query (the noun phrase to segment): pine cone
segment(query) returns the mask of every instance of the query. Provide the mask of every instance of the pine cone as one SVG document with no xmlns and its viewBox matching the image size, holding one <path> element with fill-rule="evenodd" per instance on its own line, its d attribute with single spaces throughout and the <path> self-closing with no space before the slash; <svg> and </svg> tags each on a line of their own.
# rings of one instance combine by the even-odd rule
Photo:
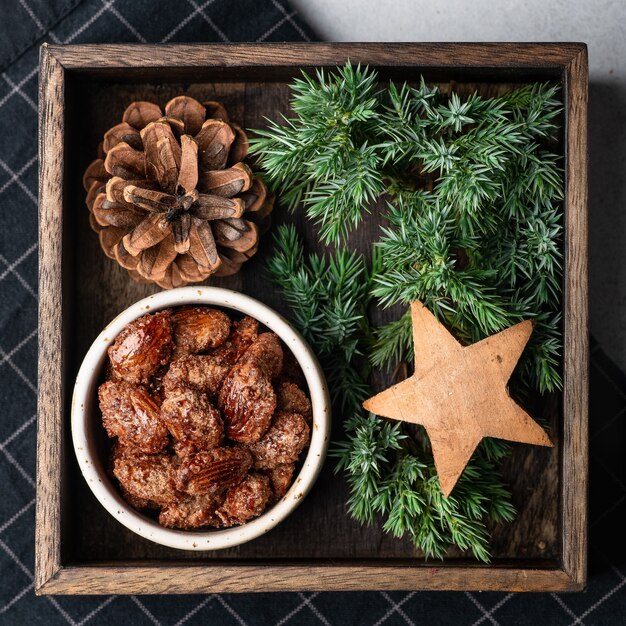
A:
<svg viewBox="0 0 626 626">
<path fill-rule="evenodd" d="M 205 280 L 210 275 L 224 276 L 234 274 L 257 250 L 259 230 L 265 227 L 274 203 L 263 182 L 243 162 L 248 150 L 247 134 L 238 126 L 230 122 L 223 106 L 215 101 L 202 104 L 188 96 L 179 96 L 166 103 L 164 116 L 158 105 L 147 102 L 133 102 L 124 113 L 122 122 L 105 133 L 101 149 L 103 156 L 89 164 L 83 179 L 92 227 L 99 235 L 104 252 L 128 270 L 131 277 L 140 282 L 154 282 L 165 289 Z"/>
</svg>

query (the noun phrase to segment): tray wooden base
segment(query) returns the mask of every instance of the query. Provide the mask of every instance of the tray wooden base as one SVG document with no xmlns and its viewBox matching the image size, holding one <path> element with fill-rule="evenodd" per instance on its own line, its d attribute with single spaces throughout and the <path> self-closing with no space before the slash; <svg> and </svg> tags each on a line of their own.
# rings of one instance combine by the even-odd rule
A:
<svg viewBox="0 0 626 626">
<path fill-rule="evenodd" d="M 36 591 L 45 594 L 160 593 L 196 593 L 222 591 L 394 589 L 458 589 L 556 591 L 581 589 L 586 577 L 587 396 L 586 108 L 587 88 L 586 47 L 580 44 L 274 44 L 152 46 L 116 45 L 42 47 L 40 89 L 40 256 L 39 399 Z M 382 77 L 416 81 L 420 76 L 467 93 L 476 89 L 487 96 L 531 80 L 562 80 L 565 100 L 564 156 L 567 173 L 565 218 L 564 394 L 537 401 L 533 414 L 549 422 L 555 449 L 518 448 L 504 469 L 520 513 L 513 524 L 499 526 L 493 531 L 493 565 L 483 567 L 453 551 L 445 562 L 426 562 L 410 543 L 384 535 L 380 527 L 364 528 L 349 519 L 345 511 L 346 486 L 333 475 L 331 459 L 312 492 L 294 515 L 263 538 L 231 550 L 200 554 L 175 551 L 145 541 L 123 528 L 100 507 L 80 475 L 69 441 L 69 414 L 73 381 L 83 355 L 100 329 L 121 310 L 156 289 L 132 283 L 125 272 L 102 254 L 95 234 L 90 231 L 80 178 L 105 130 L 117 122 L 128 103 L 140 99 L 163 103 L 176 94 L 224 101 L 234 121 L 253 129 L 288 111 L 288 82 L 303 68 L 341 65 L 348 59 L 377 67 Z M 236 277 L 210 282 L 243 291 L 286 313 L 262 269 L 271 246 L 271 236 L 265 235 L 258 254 Z M 364 252 L 379 230 L 375 214 L 350 242 Z M 312 249 L 316 243 L 304 220 L 295 219 Z M 291 220 L 279 207 L 276 222 Z M 340 418 L 335 418 L 334 435 L 341 434 Z M 380 312 L 381 321 L 395 312 Z"/>
</svg>

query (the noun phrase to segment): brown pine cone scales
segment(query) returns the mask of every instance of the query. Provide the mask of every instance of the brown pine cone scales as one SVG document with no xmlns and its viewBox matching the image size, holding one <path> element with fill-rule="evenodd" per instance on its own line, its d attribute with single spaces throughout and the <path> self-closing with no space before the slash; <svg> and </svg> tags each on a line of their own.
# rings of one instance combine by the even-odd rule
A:
<svg viewBox="0 0 626 626">
<path fill-rule="evenodd" d="M 102 145 L 104 156 L 90 163 L 83 178 L 92 227 L 99 235 L 104 252 L 128 270 L 131 277 L 140 282 L 153 282 L 164 288 L 170 288 L 204 280 L 211 275 L 225 276 L 235 273 L 257 250 L 260 229 L 265 228 L 273 203 L 262 180 L 254 175 L 243 161 L 248 151 L 248 140 L 244 130 L 230 121 L 223 106 L 215 102 L 201 103 L 187 96 L 179 96 L 167 102 L 163 111 L 154 103 L 134 102 L 125 111 L 121 122 L 105 133 Z"/>
<path fill-rule="evenodd" d="M 113 440 L 109 470 L 117 481 L 122 496 L 134 509 L 157 509 L 162 526 L 184 529 L 208 527 L 223 528 L 248 522 L 284 497 L 292 482 L 297 462 L 310 439 L 311 401 L 298 384 L 287 380 L 300 378 L 301 371 L 275 333 L 259 331 L 259 323 L 249 316 L 236 321 L 221 311 L 205 306 L 186 306 L 147 314 L 126 325 L 109 348 L 104 382 L 99 386 L 98 397 L 104 429 Z"/>
</svg>

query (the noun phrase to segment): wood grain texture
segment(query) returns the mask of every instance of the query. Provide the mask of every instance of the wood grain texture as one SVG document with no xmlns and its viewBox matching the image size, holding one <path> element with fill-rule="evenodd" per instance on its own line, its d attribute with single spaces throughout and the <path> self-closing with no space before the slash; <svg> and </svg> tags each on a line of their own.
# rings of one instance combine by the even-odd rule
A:
<svg viewBox="0 0 626 626">
<path fill-rule="evenodd" d="M 38 519 L 37 582 L 38 593 L 165 593 L 305 589 L 459 589 L 572 590 L 583 585 L 586 534 L 577 500 L 585 507 L 586 453 L 586 337 L 580 334 L 586 320 L 586 206 L 580 185 L 574 199 L 570 198 L 572 180 L 584 175 L 580 125 L 584 123 L 583 66 L 573 73 L 571 63 L 585 53 L 581 44 L 460 44 L 378 44 L 234 45 L 128 46 L 124 45 L 50 47 L 42 53 L 42 143 L 49 147 L 42 158 L 41 197 L 42 266 L 52 268 L 41 272 L 40 297 L 46 312 L 40 319 L 40 402 Z M 342 64 L 347 58 L 376 66 L 383 76 L 414 80 L 423 72 L 462 92 L 494 95 L 527 80 L 551 78 L 565 81 L 566 95 L 580 94 L 573 114 L 568 100 L 567 126 L 568 192 L 566 206 L 566 311 L 584 311 L 573 329 L 566 324 L 566 411 L 558 394 L 533 404 L 531 414 L 548 422 L 555 450 L 518 448 L 505 465 L 505 479 L 511 483 L 519 513 L 515 523 L 495 527 L 492 542 L 493 566 L 481 566 L 452 550 L 449 559 L 433 568 L 408 542 L 385 535 L 379 526 L 364 529 L 345 515 L 346 484 L 334 476 L 330 460 L 312 491 L 295 514 L 266 536 L 228 551 L 197 553 L 180 552 L 145 541 L 121 526 L 99 506 L 85 483 L 69 446 L 69 410 L 72 383 L 84 354 L 100 329 L 122 309 L 158 288 L 133 283 L 122 269 L 104 256 L 89 224 L 80 180 L 104 131 L 120 120 L 125 106 L 138 98 L 163 103 L 182 92 L 200 99 L 222 99 L 236 122 L 255 129 L 288 110 L 287 82 L 304 66 Z M 288 312 L 262 270 L 271 247 L 266 234 L 258 255 L 235 277 L 209 282 L 246 292 L 283 313 Z M 359 251 L 368 252 L 383 220 L 376 210 L 349 243 Z M 310 248 L 321 248 L 301 215 L 292 217 L 277 209 L 275 222 L 294 220 Z M 398 311 L 374 311 L 378 322 L 389 321 Z M 576 267 L 577 287 L 570 291 L 570 263 Z M 340 420 L 334 420 L 334 436 L 341 434 Z M 562 445 L 564 436 L 571 438 L 568 448 Z M 570 475 L 576 475 L 580 484 L 572 485 Z M 60 337 L 72 344 L 66 351 Z M 380 389 L 391 381 L 380 378 Z M 61 494 L 60 477 L 67 482 Z"/>
<path fill-rule="evenodd" d="M 482 439 L 488 437 L 529 444 L 552 447 L 552 443 L 543 428 L 510 397 L 508 390 L 509 380 L 533 331 L 533 322 L 526 320 L 469 346 L 463 346 L 421 301 L 412 301 L 411 306 L 412 326 L 415 366 L 411 376 L 367 399 L 362 405 L 365 410 L 384 417 L 423 426 L 428 434 L 439 481 L 443 495 L 449 497 Z"/>
<path fill-rule="evenodd" d="M 50 50 L 65 68 L 78 70 L 117 68 L 173 68 L 208 67 L 213 70 L 219 68 L 266 68 L 270 66 L 300 67 L 305 66 L 336 65 L 339 59 L 350 59 L 354 62 L 382 66 L 469 68 L 553 68 L 561 72 L 581 50 L 581 43 L 552 44 L 522 43 L 388 43 L 384 44 L 354 43 L 301 43 L 247 44 L 230 43 L 226 44 L 169 44 L 165 45 L 91 44 L 68 46 L 50 46 Z"/>
<path fill-rule="evenodd" d="M 588 374 L 589 356 L 588 333 L 588 295 L 587 138 L 588 71 L 587 50 L 583 49 L 573 58 L 566 69 L 565 80 L 567 98 L 566 121 L 566 184 L 565 207 L 565 265 L 566 269 L 564 297 L 564 397 L 563 464 L 562 514 L 563 520 L 563 562 L 565 571 L 580 585 L 585 585 L 587 572 L 588 444 Z"/>
<path fill-rule="evenodd" d="M 169 594 L 194 593 L 298 591 L 409 590 L 438 590 L 480 589 L 484 591 L 523 591 L 550 592 L 575 590 L 568 575 L 557 569 L 485 568 L 428 566 L 424 567 L 409 567 L 390 564 L 383 568 L 377 563 L 346 564 L 339 562 L 323 566 L 312 564 L 269 564 L 261 568 L 244 564 L 195 567 L 185 567 L 165 565 L 153 566 L 116 565 L 84 567 L 66 567 L 40 591 L 47 593 L 70 594 L 100 594 L 104 592 L 114 594 L 129 594 L 158 593 Z"/>
<path fill-rule="evenodd" d="M 37 443 L 36 562 L 35 586 L 36 590 L 57 573 L 61 566 L 60 526 L 61 522 L 61 481 L 64 420 L 67 413 L 63 404 L 62 319 L 62 265 L 63 189 L 61 183 L 64 171 L 63 149 L 64 141 L 64 68 L 45 46 L 41 48 L 39 94 L 39 221 L 44 227 L 39 229 L 38 412 Z"/>
</svg>

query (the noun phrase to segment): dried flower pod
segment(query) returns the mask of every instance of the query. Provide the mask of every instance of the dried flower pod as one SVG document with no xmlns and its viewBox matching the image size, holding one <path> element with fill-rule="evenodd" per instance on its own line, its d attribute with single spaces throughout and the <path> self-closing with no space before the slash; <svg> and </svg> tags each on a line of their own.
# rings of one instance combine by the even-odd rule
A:
<svg viewBox="0 0 626 626">
<path fill-rule="evenodd" d="M 180 443 L 192 445 L 198 450 L 209 450 L 221 445 L 223 437 L 223 423 L 218 411 L 209 401 L 205 394 L 188 388 L 181 388 L 168 391 L 161 407 L 161 416 L 170 433 Z"/>
<path fill-rule="evenodd" d="M 254 458 L 254 467 L 260 469 L 271 469 L 281 465 L 295 463 L 303 449 L 308 445 L 310 438 L 310 429 L 306 421 L 301 415 L 294 413 L 277 413 L 270 428 L 261 440 L 248 446 Z"/>
<path fill-rule="evenodd" d="M 139 133 L 136 129 L 126 122 L 123 122 L 111 128 L 105 133 L 103 143 L 103 149 L 106 154 L 119 143 L 124 142 L 136 150 L 142 150 L 143 146 Z"/>
<path fill-rule="evenodd" d="M 182 459 L 176 473 L 176 488 L 190 495 L 216 495 L 225 491 L 241 482 L 249 470 L 252 464 L 252 458 L 249 451 L 242 448 L 219 448 L 190 455 Z"/>
<path fill-rule="evenodd" d="M 104 162 L 101 158 L 91 162 L 85 171 L 83 177 L 83 185 L 86 191 L 89 191 L 94 183 L 98 183 L 96 188 L 104 186 L 105 182 L 108 178 L 108 173 L 104 167 Z"/>
<path fill-rule="evenodd" d="M 224 106 L 220 102 L 212 101 L 207 101 L 203 103 L 206 110 L 207 118 L 220 120 L 229 123 L 229 117 L 227 112 Z"/>
<path fill-rule="evenodd" d="M 128 124 L 135 129 L 140 130 L 150 123 L 159 119 L 162 115 L 160 108 L 156 104 L 142 101 L 137 101 L 128 106 L 123 115 L 122 121 Z"/>
<path fill-rule="evenodd" d="M 256 473 L 250 473 L 243 481 L 228 490 L 223 504 L 216 512 L 224 527 L 229 527 L 234 525 L 243 524 L 263 513 L 272 495 L 269 477 Z"/>
<path fill-rule="evenodd" d="M 118 437 L 120 443 L 126 446 L 133 446 L 146 453 L 153 454 L 161 451 L 169 444 L 169 437 L 167 429 L 161 418 L 160 409 L 145 387 L 132 385 L 124 381 L 109 381 L 101 384 L 98 390 L 99 404 L 102 414 L 102 421 L 109 437 Z"/>
<path fill-rule="evenodd" d="M 258 249 L 259 227 L 265 228 L 273 203 L 263 183 L 254 176 L 243 160 L 248 152 L 248 137 L 242 128 L 230 122 L 223 106 L 215 102 L 201 103 L 187 96 L 178 96 L 167 102 L 163 110 L 152 102 L 133 102 L 125 111 L 121 122 L 106 132 L 102 144 L 103 157 L 90 164 L 83 178 L 92 227 L 99 232 L 104 251 L 110 258 L 123 259 L 122 267 L 126 268 L 133 279 L 154 282 L 166 289 L 204 280 L 219 270 L 225 258 L 227 267 L 221 271 L 223 275 L 235 273 Z M 229 249 L 244 254 L 235 260 L 224 255 Z M 107 213 L 113 207 L 103 207 L 103 199 L 119 206 Z M 138 258 L 134 266 L 128 256 Z M 119 213 L 125 207 L 126 215 Z"/>
<path fill-rule="evenodd" d="M 148 384 L 152 375 L 156 372 L 158 368 L 168 362 L 172 348 L 172 333 L 171 314 L 168 310 L 152 314 L 148 314 L 128 324 L 117 337 L 113 345 L 109 347 L 108 351 L 111 367 L 117 378 L 121 379 L 134 384 Z"/>
</svg>

